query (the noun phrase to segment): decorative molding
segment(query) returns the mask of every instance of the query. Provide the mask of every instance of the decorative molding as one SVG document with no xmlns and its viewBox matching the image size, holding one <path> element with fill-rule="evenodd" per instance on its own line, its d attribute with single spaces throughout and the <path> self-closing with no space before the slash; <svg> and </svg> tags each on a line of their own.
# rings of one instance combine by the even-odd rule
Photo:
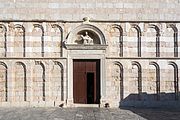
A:
<svg viewBox="0 0 180 120">
<path fill-rule="evenodd" d="M 66 44 L 66 48 L 69 50 L 106 50 L 107 46 L 108 45 L 88 45 L 82 44 L 84 45 L 74 44 Z"/>
</svg>

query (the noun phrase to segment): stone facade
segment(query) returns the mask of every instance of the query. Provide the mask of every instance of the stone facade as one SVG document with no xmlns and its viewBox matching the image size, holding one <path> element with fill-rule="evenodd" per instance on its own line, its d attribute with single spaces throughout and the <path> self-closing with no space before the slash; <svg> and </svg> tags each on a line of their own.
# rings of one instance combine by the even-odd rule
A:
<svg viewBox="0 0 180 120">
<path fill-rule="evenodd" d="M 0 15 L 0 87 L 0 106 L 58 106 L 62 104 L 66 106 L 75 106 L 73 100 L 73 59 L 100 59 L 100 83 L 101 88 L 100 92 L 101 96 L 99 105 L 104 106 L 107 102 L 111 107 L 128 106 L 145 106 L 149 107 L 168 106 L 180 106 L 179 83 L 178 68 L 180 64 L 179 58 L 180 54 L 179 39 L 179 33 L 180 25 L 178 12 L 179 4 L 178 0 L 161 1 L 157 2 L 154 0 L 150 1 L 138 0 L 138 3 L 131 0 L 125 0 L 121 2 L 113 1 L 109 2 L 104 0 L 102 1 L 94 0 L 90 2 L 82 0 L 61 1 L 55 0 L 43 0 L 44 3 L 37 2 L 37 0 L 26 1 L 16 0 L 4 0 L 0 5 L 3 12 Z M 88 40 L 92 40 L 90 44 L 84 44 L 80 41 L 83 37 Z M 86 18 L 81 20 L 84 16 L 88 16 L 92 19 Z"/>
<path fill-rule="evenodd" d="M 0 9 L 2 11 L 4 11 L 0 13 L 0 19 L 3 20 L 7 19 L 9 20 L 13 19 L 14 20 L 34 20 L 38 19 L 49 20 L 66 20 L 70 21 L 73 20 L 78 21 L 87 16 L 88 16 L 93 19 L 98 20 L 112 20 L 131 21 L 135 21 L 139 20 L 143 21 L 147 21 L 151 20 L 156 21 L 172 21 L 179 20 L 180 18 L 179 16 L 180 2 L 179 0 L 90 0 L 92 1 L 86 0 L 40 0 L 42 1 L 36 0 L 1 0 Z"/>
</svg>

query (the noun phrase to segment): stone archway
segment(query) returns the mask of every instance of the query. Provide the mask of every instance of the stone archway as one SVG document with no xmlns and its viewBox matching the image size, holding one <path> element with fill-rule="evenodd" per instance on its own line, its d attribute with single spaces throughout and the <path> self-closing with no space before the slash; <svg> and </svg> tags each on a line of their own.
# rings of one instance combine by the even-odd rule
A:
<svg viewBox="0 0 180 120">
<path fill-rule="evenodd" d="M 98 89 L 99 95 L 98 102 L 91 102 L 94 104 L 103 104 L 102 101 L 106 101 L 104 99 L 106 95 L 105 91 L 105 51 L 107 47 L 104 35 L 99 28 L 90 24 L 82 24 L 70 32 L 65 43 L 66 48 L 68 53 L 67 52 L 68 58 L 68 82 L 68 96 L 67 96 L 68 105 L 78 103 L 73 100 L 76 99 L 73 94 L 74 94 L 73 82 L 74 80 L 74 74 L 73 69 L 74 69 L 73 65 L 73 61 L 79 59 L 77 60 L 85 61 L 90 60 L 90 61 L 94 60 L 98 60 L 99 62 L 99 66 L 100 72 L 98 73 L 100 77 L 99 78 L 99 91 Z M 83 39 L 84 40 L 88 40 L 91 42 L 84 43 Z M 85 104 L 87 103 L 89 102 L 85 102 Z M 93 42 L 90 41 L 92 40 Z M 101 98 L 100 96 L 101 94 Z"/>
</svg>

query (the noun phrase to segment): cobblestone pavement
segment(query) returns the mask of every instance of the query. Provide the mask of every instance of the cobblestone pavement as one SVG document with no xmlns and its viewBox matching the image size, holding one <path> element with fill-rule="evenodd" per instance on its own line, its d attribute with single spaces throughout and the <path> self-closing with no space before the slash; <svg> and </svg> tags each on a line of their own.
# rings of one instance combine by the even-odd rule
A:
<svg viewBox="0 0 180 120">
<path fill-rule="evenodd" d="M 116 109 L 96 108 L 0 108 L 0 120 L 180 120 L 180 110 L 162 109 L 138 109 L 132 108 L 120 109 Z"/>
</svg>

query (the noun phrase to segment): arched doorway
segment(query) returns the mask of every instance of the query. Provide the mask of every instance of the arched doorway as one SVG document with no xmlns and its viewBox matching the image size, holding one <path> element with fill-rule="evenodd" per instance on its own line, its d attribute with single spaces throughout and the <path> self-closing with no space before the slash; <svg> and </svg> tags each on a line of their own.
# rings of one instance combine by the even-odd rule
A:
<svg viewBox="0 0 180 120">
<path fill-rule="evenodd" d="M 105 90 L 106 86 L 105 79 L 105 52 L 107 47 L 105 37 L 100 29 L 95 26 L 91 24 L 83 24 L 79 26 L 78 26 L 73 30 L 70 32 L 65 43 L 65 46 L 67 50 L 68 60 L 67 65 L 68 63 L 68 85 L 67 104 L 69 105 L 76 104 L 75 107 L 79 104 L 102 104 L 105 100 L 106 94 Z"/>
</svg>

